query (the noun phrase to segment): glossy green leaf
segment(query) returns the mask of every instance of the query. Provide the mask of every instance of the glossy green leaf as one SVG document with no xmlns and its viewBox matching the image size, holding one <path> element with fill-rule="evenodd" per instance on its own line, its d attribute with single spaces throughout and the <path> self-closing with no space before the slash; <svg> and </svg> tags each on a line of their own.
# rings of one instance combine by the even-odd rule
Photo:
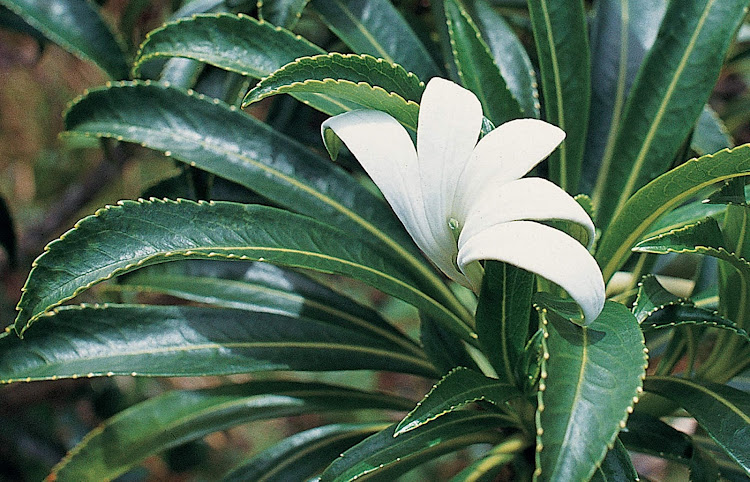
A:
<svg viewBox="0 0 750 482">
<path fill-rule="evenodd" d="M 510 120 L 522 117 L 522 112 L 518 101 L 508 87 L 498 67 L 495 63 L 491 51 L 482 37 L 479 29 L 460 0 L 444 0 L 444 7 L 453 58 L 462 85 L 474 93 L 481 102 L 484 113 L 495 125 L 499 125 Z"/>
<path fill-rule="evenodd" d="M 240 482 L 245 481 L 282 482 L 308 479 L 320 472 L 344 451 L 373 433 L 388 428 L 388 424 L 371 423 L 369 424 L 337 424 L 318 427 L 290 436 L 230 471 L 222 480 L 226 482 L 235 481 Z"/>
<path fill-rule="evenodd" d="M 631 460 L 627 450 L 619 438 L 616 438 L 613 447 L 609 449 L 600 466 L 595 469 L 591 482 L 622 482 L 626 481 L 631 482 L 635 482 L 640 480 Z"/>
<path fill-rule="evenodd" d="M 638 285 L 638 293 L 632 307 L 632 312 L 640 324 L 643 323 L 649 317 L 656 312 L 664 309 L 670 306 L 676 306 L 688 302 L 685 299 L 679 298 L 668 291 L 660 284 L 656 276 L 650 274 L 643 277 Z"/>
<path fill-rule="evenodd" d="M 424 84 L 413 74 L 404 70 L 401 66 L 366 54 L 360 55 L 350 54 L 331 53 L 300 58 L 282 67 L 260 82 L 247 94 L 245 103 L 249 104 L 293 87 L 293 84 L 314 81 L 323 82 L 328 79 L 340 81 L 344 80 L 357 84 L 363 82 L 380 88 L 390 94 L 398 95 L 407 101 L 419 102 L 424 90 Z"/>
<path fill-rule="evenodd" d="M 420 316 L 420 341 L 424 351 L 433 365 L 441 375 L 459 366 L 471 368 L 479 371 L 480 369 L 470 354 L 464 341 L 457 337 L 453 332 L 446 329 L 440 324 L 430 317 L 426 316 Z"/>
<path fill-rule="evenodd" d="M 523 117 L 539 118 L 540 114 L 539 96 L 535 71 L 523 44 L 513 30 L 504 19 L 487 0 L 472 0 L 470 4 L 472 16 L 482 33 L 482 38 L 486 41 L 495 63 L 498 67 L 508 89 L 512 92 L 520 107 Z"/>
<path fill-rule="evenodd" d="M 92 3 L 86 0 L 0 0 L 2 3 L 51 40 L 77 56 L 95 63 L 113 79 L 126 79 L 130 75 L 122 46 Z"/>
<path fill-rule="evenodd" d="M 407 72 L 400 66 L 366 55 L 358 55 L 333 53 L 329 54 L 301 58 L 283 67 L 264 79 L 246 95 L 244 102 L 247 105 L 273 95 L 288 93 L 309 105 L 329 115 L 335 115 L 352 110 L 361 109 L 374 109 L 384 111 L 398 120 L 414 134 L 416 130 L 419 109 L 417 104 L 425 87 L 413 74 Z"/>
<path fill-rule="evenodd" d="M 172 262 L 144 268 L 120 278 L 120 288 L 140 291 L 164 293 L 197 302 L 207 303 L 216 306 L 277 314 L 343 324 L 347 328 L 389 339 L 393 344 L 424 358 L 424 353 L 419 347 L 373 310 L 320 284 L 314 282 L 305 276 L 264 263 L 244 263 L 197 260 L 189 260 L 182 262 Z"/>
<path fill-rule="evenodd" d="M 316 383 L 266 381 L 194 391 L 173 391 L 128 408 L 108 420 L 86 436 L 52 471 L 52 476 L 61 481 L 66 480 L 76 481 L 112 479 L 125 472 L 150 455 L 211 433 L 256 420 L 291 416 L 315 412 L 366 409 L 404 410 L 412 403 L 393 396 Z"/>
<path fill-rule="evenodd" d="M 631 91 L 614 148 L 617 162 L 611 164 L 608 176 L 601 189 L 602 197 L 598 199 L 597 225 L 604 227 L 624 210 L 629 199 L 640 188 L 667 170 L 698 118 L 715 83 L 729 45 L 744 16 L 748 0 L 700 0 L 688 4 L 671 2 L 662 22 L 659 35 L 643 64 Z"/>
<path fill-rule="evenodd" d="M 181 259 L 259 260 L 290 267 L 297 267 L 351 276 L 411 303 L 469 342 L 473 340 L 472 331 L 443 306 L 419 290 L 387 259 L 342 231 L 309 218 L 271 207 L 222 202 L 196 203 L 189 201 L 123 201 L 117 206 L 105 208 L 79 222 L 76 226 L 50 245 L 36 261 L 24 289 L 15 326 L 20 334 L 47 311 L 99 282 L 134 270 L 140 267 Z"/>
<path fill-rule="evenodd" d="M 742 206 L 748 206 L 748 192 L 745 186 L 744 178 L 735 178 L 728 181 L 725 181 L 721 188 L 706 199 L 703 203 L 710 204 L 733 205 Z"/>
<path fill-rule="evenodd" d="M 692 224 L 666 232 L 655 237 L 646 239 L 640 242 L 634 247 L 634 251 L 662 254 L 671 253 L 695 253 L 709 255 L 728 262 L 744 275 L 745 279 L 750 280 L 750 262 L 732 251 L 727 245 L 717 222 L 714 218 L 707 218 L 697 223 Z"/>
<path fill-rule="evenodd" d="M 513 385 L 502 383 L 495 379 L 486 377 L 475 371 L 462 367 L 457 367 L 444 376 L 403 420 L 396 426 L 394 437 L 398 437 L 408 432 L 416 429 L 444 415 L 474 402 L 485 401 L 501 408 L 506 401 L 522 395 Z"/>
<path fill-rule="evenodd" d="M 685 202 L 705 188 L 717 182 L 750 174 L 750 146 L 746 145 L 693 159 L 678 167 L 658 177 L 636 192 L 627 202 L 605 231 L 598 245 L 596 258 L 602 268 L 604 279 L 608 280 L 626 261 L 632 248 L 658 218 Z"/>
<path fill-rule="evenodd" d="M 512 436 L 496 445 L 486 454 L 467 467 L 450 480 L 453 482 L 491 482 L 496 481 L 498 475 L 505 465 L 518 456 L 520 452 L 528 447 L 528 441 L 520 436 Z"/>
<path fill-rule="evenodd" d="M 547 0 L 529 0 L 528 4 L 539 61 L 546 120 L 566 131 L 566 139 L 549 158 L 550 178 L 570 194 L 577 194 L 587 129 L 590 99 L 590 57 L 585 13 L 582 0 L 551 1 Z"/>
<path fill-rule="evenodd" d="M 562 315 L 542 304 L 540 309 L 546 335 L 545 344 L 548 357 L 543 363 L 538 398 L 537 425 L 537 476 L 544 480 L 588 480 L 602 460 L 632 408 L 639 393 L 645 372 L 646 360 L 644 340 L 637 322 L 627 308 L 616 302 L 607 302 L 600 316 L 589 326 L 581 327 L 570 322 Z"/>
<path fill-rule="evenodd" d="M 725 385 L 668 377 L 648 377 L 644 383 L 644 389 L 673 401 L 690 413 L 722 449 L 744 469 L 746 474 L 750 475 L 750 404 L 750 394 Z"/>
<path fill-rule="evenodd" d="M 623 112 L 628 94 L 646 53 L 651 47 L 655 39 L 668 2 L 664 0 L 603 0 L 596 3 L 595 14 L 591 24 L 592 91 L 590 115 L 584 160 L 583 181 L 587 192 L 591 192 L 597 204 L 601 202 L 604 186 L 612 163 L 616 161 L 614 142 L 621 125 Z"/>
<path fill-rule="evenodd" d="M 632 310 L 644 331 L 668 328 L 679 326 L 696 326 L 716 328 L 730 331 L 750 342 L 750 336 L 745 330 L 740 328 L 733 322 L 721 316 L 717 311 L 696 307 L 692 301 L 679 298 L 666 291 L 653 275 L 647 275 L 640 284 L 637 297 Z"/>
<path fill-rule="evenodd" d="M 306 40 L 280 27 L 244 15 L 216 14 L 205 14 L 177 20 L 150 32 L 140 48 L 133 66 L 136 77 L 145 63 L 153 59 L 167 57 L 184 57 L 214 65 L 220 68 L 255 78 L 262 78 L 297 58 L 324 53 L 323 50 Z"/>
<path fill-rule="evenodd" d="M 718 115 L 710 106 L 706 105 L 702 111 L 699 117 L 693 133 L 691 147 L 698 155 L 702 155 L 714 153 L 726 148 L 730 148 L 734 147 L 734 143 L 729 132 Z"/>
<path fill-rule="evenodd" d="M 368 54 L 402 66 L 422 80 L 427 81 L 432 77 L 440 75 L 440 70 L 430 56 L 427 50 L 411 28 L 389 0 L 312 0 L 310 4 L 318 13 L 331 30 L 355 53 Z"/>
<path fill-rule="evenodd" d="M 436 375 L 427 359 L 392 342 L 390 338 L 352 328 L 343 320 L 325 322 L 303 317 L 229 309 L 182 306 L 104 305 L 60 307 L 44 318 L 44 328 L 29 331 L 23 339 L 8 337 L 0 341 L 0 383 L 23 381 L 119 375 L 164 376 L 205 376 L 280 370 L 322 371 L 370 369 L 412 373 L 429 377 Z"/>
<path fill-rule="evenodd" d="M 427 265 L 398 220 L 384 202 L 331 162 L 316 155 L 293 139 L 279 134 L 266 125 L 232 107 L 191 92 L 147 82 L 127 83 L 91 92 L 72 106 L 66 116 L 67 136 L 108 137 L 138 143 L 160 151 L 190 165 L 231 180 L 258 193 L 279 205 L 316 218 L 350 232 L 402 262 L 408 271 L 414 270 L 419 279 L 426 279 L 437 297 L 458 313 L 468 316 L 431 267 Z"/>
<path fill-rule="evenodd" d="M 627 426 L 620 434 L 620 438 L 629 450 L 660 457 L 679 462 L 688 465 L 691 475 L 690 480 L 717 480 L 718 474 L 716 464 L 708 454 L 692 441 L 690 437 L 658 419 L 641 413 L 636 412 L 629 418 Z"/>
<path fill-rule="evenodd" d="M 326 469 L 320 478 L 320 482 L 352 480 L 392 480 L 416 466 L 445 454 L 479 443 L 495 443 L 502 440 L 502 435 L 494 429 L 508 425 L 505 418 L 496 414 L 458 411 L 449 413 L 421 427 L 394 438 L 395 425 L 368 438 L 345 452 Z"/>
<path fill-rule="evenodd" d="M 297 23 L 301 16 L 301 13 L 310 0 L 260 0 L 257 2 L 258 14 L 260 19 L 291 30 Z"/>
<path fill-rule="evenodd" d="M 482 349 L 498 375 L 499 379 L 506 383 L 516 385 L 521 382 L 521 374 L 526 375 L 519 365 L 523 355 L 529 333 L 529 322 L 531 310 L 531 298 L 534 287 L 534 275 L 520 268 L 504 263 L 488 260 L 485 265 L 485 272 L 476 313 L 476 327 Z"/>
</svg>

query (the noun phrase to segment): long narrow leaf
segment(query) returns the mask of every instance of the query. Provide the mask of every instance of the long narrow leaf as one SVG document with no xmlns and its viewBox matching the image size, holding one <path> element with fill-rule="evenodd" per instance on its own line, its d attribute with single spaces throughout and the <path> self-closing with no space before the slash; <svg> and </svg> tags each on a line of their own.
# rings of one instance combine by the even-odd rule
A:
<svg viewBox="0 0 750 482">
<path fill-rule="evenodd" d="M 534 275 L 520 268 L 500 262 L 488 261 L 485 266 L 485 274 L 476 314 L 476 326 L 480 344 L 488 359 L 495 369 L 500 379 L 507 383 L 518 386 L 523 370 L 519 367 L 529 335 L 529 321 L 531 310 L 531 301 L 534 285 Z"/>
<path fill-rule="evenodd" d="M 499 442 L 503 436 L 494 429 L 507 425 L 503 417 L 488 413 L 452 412 L 417 429 L 394 438 L 395 425 L 368 438 L 345 452 L 327 468 L 320 478 L 321 482 L 360 479 L 392 480 L 416 466 L 439 456 L 474 444 Z"/>
<path fill-rule="evenodd" d="M 129 72 L 123 48 L 91 2 L 84 0 L 0 0 L 5 5 L 50 39 L 67 50 L 82 58 L 93 62 L 101 68 L 113 79 L 128 79 Z"/>
<path fill-rule="evenodd" d="M 122 84 L 91 92 L 73 105 L 66 114 L 67 136 L 106 137 L 143 144 L 191 165 L 231 180 L 261 194 L 280 206 L 308 215 L 353 233 L 373 246 L 402 261 L 407 268 L 430 285 L 428 289 L 458 313 L 465 312 L 435 273 L 425 262 L 398 220 L 382 201 L 339 168 L 288 137 L 281 135 L 266 125 L 232 107 L 196 94 L 148 82 Z"/>
<path fill-rule="evenodd" d="M 547 0 L 529 0 L 528 2 L 541 73 L 541 84 L 544 97 L 544 108 L 547 121 L 563 129 L 568 135 L 558 150 L 550 156 L 549 163 L 551 179 L 573 195 L 577 193 L 588 121 L 590 98 L 590 60 L 585 13 L 582 0 L 551 1 Z"/>
<path fill-rule="evenodd" d="M 436 374 L 427 360 L 392 343 L 390 339 L 349 328 L 345 322 L 329 323 L 306 318 L 240 310 L 185 306 L 85 305 L 59 308 L 44 320 L 45 327 L 29 331 L 23 339 L 11 336 L 0 340 L 0 383 L 23 381 L 119 375 L 160 376 L 205 376 L 280 370 L 320 371 L 369 369 L 411 373 L 431 377 Z"/>
<path fill-rule="evenodd" d="M 608 280 L 626 262 L 632 248 L 658 218 L 691 198 L 703 189 L 723 180 L 744 176 L 750 174 L 750 146 L 739 147 L 694 159 L 660 176 L 642 188 L 631 197 L 606 229 L 597 249 L 596 258 L 602 268 L 604 279 Z"/>
<path fill-rule="evenodd" d="M 472 370 L 461 367 L 457 367 L 443 377 L 417 405 L 396 427 L 393 437 L 398 437 L 409 431 L 414 430 L 440 417 L 474 402 L 483 401 L 502 407 L 505 402 L 522 394 L 512 385 L 502 383 L 495 379 L 488 378 Z"/>
<path fill-rule="evenodd" d="M 426 81 L 435 76 L 440 75 L 439 69 L 418 37 L 389 0 L 312 0 L 311 5 L 334 33 L 356 53 L 369 54 L 387 61 L 401 65 L 408 71 L 414 72 L 421 80 Z"/>
<path fill-rule="evenodd" d="M 592 89 L 591 108 L 584 163 L 584 182 L 596 203 L 601 201 L 604 184 L 615 159 L 614 142 L 621 125 L 623 112 L 628 94 L 646 53 L 652 46 L 668 4 L 663 0 L 602 0 L 597 3 L 591 32 L 592 78 Z"/>
<path fill-rule="evenodd" d="M 671 400 L 689 412 L 725 452 L 745 470 L 746 474 L 750 476 L 750 411 L 750 395 L 737 389 L 723 385 L 669 377 L 648 377 L 644 384 L 644 389 Z"/>
<path fill-rule="evenodd" d="M 444 7 L 454 62 L 463 86 L 472 91 L 480 101 L 487 116 L 495 125 L 499 125 L 510 120 L 522 117 L 522 112 L 518 101 L 508 87 L 498 67 L 495 63 L 489 48 L 483 39 L 478 27 L 462 3 L 457 0 L 445 0 Z"/>
<path fill-rule="evenodd" d="M 423 351 L 374 310 L 321 285 L 302 275 L 265 263 L 249 263 L 191 260 L 183 262 L 172 262 L 144 268 L 120 278 L 118 286 L 122 289 L 164 293 L 190 300 L 222 307 L 308 318 L 318 321 L 340 323 L 350 329 L 387 338 L 394 343 L 417 355 L 422 355 Z"/>
<path fill-rule="evenodd" d="M 177 20 L 151 32 L 141 46 L 133 66 L 134 72 L 137 76 L 144 64 L 153 59 L 167 57 L 183 57 L 211 64 L 230 71 L 256 78 L 262 78 L 286 64 L 300 57 L 325 53 L 324 51 L 310 42 L 284 29 L 276 28 L 271 24 L 244 15 L 214 14 L 205 14 Z"/>
<path fill-rule="evenodd" d="M 474 338 L 471 330 L 444 307 L 418 289 L 387 259 L 343 232 L 307 217 L 270 207 L 223 202 L 154 201 L 124 201 L 118 206 L 105 208 L 79 222 L 77 226 L 49 245 L 46 251 L 35 262 L 24 289 L 15 326 L 17 332 L 21 334 L 47 311 L 99 282 L 134 270 L 140 267 L 180 259 L 259 260 L 285 266 L 305 268 L 355 277 L 389 294 L 402 298 L 425 312 L 470 343 Z"/>
<path fill-rule="evenodd" d="M 612 164 L 597 203 L 597 225 L 605 226 L 624 209 L 627 201 L 637 190 L 667 170 L 679 148 L 697 120 L 714 85 L 729 45 L 744 16 L 749 0 L 701 0 L 687 3 L 671 1 L 662 22 L 659 35 L 644 63 L 633 86 L 614 148 L 618 161 Z"/>
<path fill-rule="evenodd" d="M 366 409 L 404 410 L 410 405 L 408 401 L 392 396 L 315 383 L 268 381 L 196 391 L 174 391 L 131 407 L 113 417 L 86 436 L 52 471 L 51 475 L 59 480 L 92 481 L 115 478 L 135 466 L 146 457 L 190 440 L 194 440 L 211 433 L 256 420 L 291 416 L 313 412 Z"/>
<path fill-rule="evenodd" d="M 389 424 L 372 423 L 368 424 L 339 424 L 322 426 L 302 432 L 289 437 L 235 468 L 223 478 L 224 482 L 235 481 L 239 482 L 248 480 L 270 482 L 274 481 L 281 482 L 297 480 L 307 480 L 324 469 L 327 465 L 344 451 L 373 433 L 387 428 Z"/>
<path fill-rule="evenodd" d="M 547 337 L 545 343 L 549 357 L 543 363 L 543 371 L 538 394 L 537 428 L 538 432 L 537 473 L 545 480 L 588 480 L 607 452 L 607 448 L 614 440 L 639 394 L 645 373 L 646 357 L 643 336 L 633 315 L 622 305 L 608 301 L 601 315 L 589 326 L 580 328 L 543 304 L 541 313 Z"/>
</svg>

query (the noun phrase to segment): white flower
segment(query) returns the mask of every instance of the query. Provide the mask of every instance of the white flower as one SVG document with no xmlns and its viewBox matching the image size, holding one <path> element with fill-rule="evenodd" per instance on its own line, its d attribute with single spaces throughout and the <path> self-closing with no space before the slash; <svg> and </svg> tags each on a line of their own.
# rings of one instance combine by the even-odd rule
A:
<svg viewBox="0 0 750 482">
<path fill-rule="evenodd" d="M 573 198 L 553 183 L 540 178 L 521 178 L 560 145 L 565 136 L 561 129 L 539 120 L 519 119 L 501 125 L 477 142 L 482 122 L 481 104 L 471 92 L 447 80 L 434 78 L 426 86 L 420 105 L 416 149 L 404 126 L 384 112 L 367 110 L 347 112 L 327 120 L 322 127 L 323 139 L 331 129 L 350 150 L 378 187 L 420 249 L 451 279 L 478 292 L 483 274 L 479 260 L 500 260 L 535 273 L 564 288 L 583 310 L 585 324 L 593 321 L 602 310 L 605 298 L 602 274 L 596 262 L 584 246 L 566 233 L 536 221 L 564 220 L 579 224 L 588 232 L 590 243 L 594 238 L 594 226 L 588 215 Z"/>
</svg>

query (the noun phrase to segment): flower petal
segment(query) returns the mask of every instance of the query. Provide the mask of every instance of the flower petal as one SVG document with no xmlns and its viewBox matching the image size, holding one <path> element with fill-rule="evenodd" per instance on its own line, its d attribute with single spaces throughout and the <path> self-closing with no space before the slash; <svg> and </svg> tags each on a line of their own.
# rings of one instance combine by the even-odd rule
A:
<svg viewBox="0 0 750 482">
<path fill-rule="evenodd" d="M 484 189 L 486 183 L 504 183 L 522 177 L 552 152 L 565 138 L 565 132 L 553 125 L 537 119 L 517 119 L 500 125 L 480 140 L 462 171 L 458 183 L 456 199 L 453 208 L 453 212 L 466 212 L 468 202 L 474 193 Z"/>
<path fill-rule="evenodd" d="M 592 322 L 602 310 L 605 300 L 605 287 L 599 266 L 586 249 L 577 241 L 559 230 L 531 221 L 514 221 L 492 226 L 466 240 L 458 253 L 458 263 L 461 269 L 475 261 L 492 259 L 505 262 L 537 274 L 559 285 L 576 301 L 583 311 L 585 324 Z"/>
<path fill-rule="evenodd" d="M 501 185 L 485 184 L 484 189 L 470 202 L 467 213 L 462 217 L 465 221 L 458 243 L 459 250 L 465 240 L 494 225 L 516 220 L 565 220 L 579 224 L 588 231 L 589 245 L 594 241 L 595 229 L 593 223 L 584 209 L 567 193 L 551 182 L 540 178 L 522 178 Z"/>
<path fill-rule="evenodd" d="M 421 180 L 426 212 L 435 231 L 435 236 L 453 236 L 447 226 L 459 175 L 475 147 L 481 127 L 482 117 L 481 105 L 473 93 L 454 83 L 440 78 L 432 78 L 427 85 L 421 100 L 417 136 L 417 149 L 420 166 Z"/>
<path fill-rule="evenodd" d="M 388 114 L 379 111 L 363 110 L 344 113 L 326 120 L 320 128 L 325 139 L 325 130 L 331 129 L 349 149 L 380 190 L 419 248 L 442 270 L 452 277 L 463 277 L 454 266 L 454 257 L 457 251 L 454 240 L 436 239 L 433 235 L 426 216 L 420 183 L 420 175 L 416 152 L 410 136 L 400 123 Z"/>
</svg>

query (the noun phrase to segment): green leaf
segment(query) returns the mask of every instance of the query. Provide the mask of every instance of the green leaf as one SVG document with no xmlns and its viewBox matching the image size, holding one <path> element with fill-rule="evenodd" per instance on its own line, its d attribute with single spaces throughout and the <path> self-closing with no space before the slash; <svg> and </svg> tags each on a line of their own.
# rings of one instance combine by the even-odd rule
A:
<svg viewBox="0 0 750 482">
<path fill-rule="evenodd" d="M 120 278 L 120 287 L 124 289 L 164 293 L 197 302 L 207 303 L 216 306 L 300 317 L 326 322 L 343 323 L 347 328 L 389 339 L 393 344 L 424 358 L 424 352 L 414 343 L 374 311 L 311 280 L 305 276 L 264 263 L 244 263 L 197 260 L 172 262 L 141 269 Z"/>
<path fill-rule="evenodd" d="M 629 450 L 669 459 L 688 465 L 691 475 L 690 480 L 717 480 L 718 474 L 716 464 L 710 456 L 692 441 L 690 437 L 658 419 L 641 413 L 636 412 L 629 418 L 627 426 L 620 434 L 620 438 Z"/>
<path fill-rule="evenodd" d="M 634 317 L 622 304 L 607 302 L 600 316 L 589 327 L 581 327 L 570 322 L 566 318 L 542 304 L 540 310 L 546 335 L 545 344 L 548 356 L 541 367 L 543 371 L 538 394 L 537 428 L 537 476 L 545 480 L 588 480 L 604 457 L 636 401 L 645 375 L 646 357 L 643 336 Z"/>
<path fill-rule="evenodd" d="M 692 137 L 691 148 L 699 155 L 710 154 L 728 148 L 734 147 L 734 143 L 725 125 L 718 115 L 710 106 L 705 105 L 700 115 Z"/>
<path fill-rule="evenodd" d="M 519 397 L 521 393 L 512 385 L 506 384 L 494 379 L 486 377 L 475 371 L 462 367 L 457 367 L 444 376 L 417 405 L 396 427 L 393 437 L 398 437 L 433 421 L 438 418 L 474 402 L 485 401 L 502 408 L 505 402 L 513 398 Z"/>
<path fill-rule="evenodd" d="M 635 482 L 640 480 L 631 460 L 627 450 L 619 438 L 616 438 L 613 447 L 609 449 L 600 466 L 596 468 L 590 481 L 597 482 L 608 482 L 606 481 L 621 482 L 626 481 L 631 482 Z"/>
<path fill-rule="evenodd" d="M 400 14 L 388 0 L 312 0 L 311 5 L 320 15 L 322 19 L 335 34 L 355 53 L 368 54 L 402 66 L 408 71 L 414 72 L 419 79 L 426 80 L 440 75 L 440 71 L 424 46 L 411 28 Z"/>
<path fill-rule="evenodd" d="M 522 112 L 518 101 L 508 87 L 498 67 L 495 63 L 489 48 L 483 39 L 477 26 L 463 5 L 457 0 L 444 0 L 444 7 L 453 58 L 462 85 L 474 93 L 480 101 L 484 112 L 495 125 L 499 125 L 510 120 L 522 117 Z"/>
<path fill-rule="evenodd" d="M 459 366 L 480 370 L 476 363 L 469 352 L 465 343 L 452 332 L 448 330 L 431 318 L 427 316 L 420 316 L 420 341 L 424 351 L 428 358 L 439 373 L 445 373 Z"/>
<path fill-rule="evenodd" d="M 260 19 L 291 30 L 297 23 L 300 18 L 301 14 L 309 0 L 260 0 L 257 2 L 258 14 Z"/>
<path fill-rule="evenodd" d="M 105 208 L 79 222 L 77 226 L 49 245 L 44 253 L 35 261 L 18 306 L 19 311 L 15 327 L 20 334 L 47 311 L 99 282 L 134 270 L 140 267 L 179 259 L 259 260 L 290 267 L 296 267 L 351 276 L 411 303 L 469 342 L 474 339 L 471 330 L 443 306 L 413 286 L 392 262 L 341 231 L 307 217 L 270 207 L 222 202 L 196 203 L 189 201 L 121 201 L 119 206 Z"/>
<path fill-rule="evenodd" d="M 498 475 L 505 465 L 517 457 L 522 450 L 527 448 L 528 444 L 527 440 L 520 436 L 513 436 L 496 445 L 486 454 L 481 458 L 477 460 L 451 479 L 451 482 L 492 482 L 496 480 Z"/>
<path fill-rule="evenodd" d="M 134 76 L 138 76 L 145 63 L 153 59 L 167 57 L 183 57 L 207 63 L 229 71 L 255 78 L 262 78 L 300 57 L 324 53 L 323 50 L 306 40 L 280 27 L 240 14 L 236 15 L 222 14 L 197 15 L 172 22 L 150 32 L 140 48 L 133 66 Z"/>
<path fill-rule="evenodd" d="M 670 377 L 648 377 L 644 383 L 644 389 L 673 401 L 690 413 L 722 449 L 744 469 L 746 474 L 750 475 L 750 410 L 750 395 L 734 388 L 724 385 Z"/>
<path fill-rule="evenodd" d="M 593 186 L 591 191 L 597 203 L 602 200 L 604 184 L 615 159 L 614 142 L 621 125 L 622 115 L 628 94 L 645 55 L 653 44 L 661 21 L 666 10 L 667 2 L 663 0 L 603 0 L 596 3 L 595 15 L 591 25 L 592 90 L 590 114 L 584 160 L 583 180 L 587 187 Z"/>
<path fill-rule="evenodd" d="M 750 146 L 745 145 L 688 161 L 684 164 L 658 177 L 636 192 L 626 203 L 604 232 L 597 249 L 596 258 L 602 268 L 604 279 L 608 280 L 626 261 L 632 248 L 655 221 L 663 215 L 691 198 L 705 188 L 717 182 L 750 174 Z"/>
<path fill-rule="evenodd" d="M 429 377 L 435 377 L 435 371 L 426 359 L 393 343 L 389 338 L 353 328 L 343 319 L 326 322 L 303 317 L 229 309 L 184 306 L 85 305 L 58 308 L 44 319 L 44 328 L 28 331 L 23 340 L 10 336 L 0 340 L 0 383 L 23 381 L 118 375 L 163 376 L 205 376 L 280 370 L 322 371 L 370 369 L 412 373 Z"/>
<path fill-rule="evenodd" d="M 494 429 L 508 425 L 505 418 L 496 414 L 457 411 L 449 413 L 421 427 L 394 438 L 395 425 L 368 438 L 345 452 L 326 469 L 320 478 L 320 482 L 352 480 L 392 480 L 416 466 L 445 454 L 479 443 L 495 443 L 502 440 L 502 435 Z"/>
<path fill-rule="evenodd" d="M 701 0 L 687 4 L 670 2 L 657 38 L 641 68 L 630 93 L 614 149 L 617 154 L 617 162 L 611 165 L 597 201 L 597 225 L 605 227 L 624 210 L 633 193 L 667 170 L 673 161 L 675 155 L 693 127 L 705 104 L 715 83 L 729 45 L 744 16 L 748 0 Z"/>
<path fill-rule="evenodd" d="M 365 409 L 405 410 L 411 402 L 393 396 L 316 383 L 266 381 L 194 391 L 173 391 L 128 408 L 108 420 L 86 436 L 51 472 L 57 480 L 73 480 L 78 481 L 112 479 L 122 474 L 150 455 L 191 440 L 196 440 L 208 434 L 252 421 L 318 412 Z"/>
<path fill-rule="evenodd" d="M 256 85 L 246 96 L 245 105 L 256 102 L 268 96 L 277 94 L 279 90 L 292 88 L 293 84 L 314 81 L 324 82 L 326 80 L 348 81 L 356 84 L 365 83 L 378 87 L 390 94 L 395 94 L 407 101 L 418 103 L 424 90 L 424 84 L 412 73 L 406 71 L 400 66 L 366 54 L 359 55 L 351 54 L 330 53 L 316 56 L 299 58 L 276 71 Z"/>
<path fill-rule="evenodd" d="M 485 0 L 472 0 L 469 7 L 473 7 L 472 16 L 482 33 L 482 37 L 486 41 L 495 64 L 499 69 L 507 87 L 518 102 L 524 117 L 539 118 L 540 114 L 539 96 L 535 71 L 523 44 L 513 30 L 499 13 Z"/>
<path fill-rule="evenodd" d="M 107 73 L 112 79 L 125 79 L 129 77 L 129 71 L 122 46 L 92 3 L 86 0 L 0 0 L 5 5 L 52 41 L 79 57 L 94 63 Z"/>
<path fill-rule="evenodd" d="M 531 311 L 531 298 L 534 287 L 534 275 L 520 268 L 504 263 L 493 261 L 487 261 L 476 313 L 476 328 L 482 350 L 494 368 L 500 379 L 505 383 L 521 386 L 521 374 L 526 375 L 519 365 L 523 356 L 526 343 L 529 337 L 529 322 Z"/>
<path fill-rule="evenodd" d="M 733 205 L 740 206 L 747 206 L 748 202 L 747 191 L 746 193 L 744 178 L 735 178 L 728 181 L 725 181 L 721 188 L 706 199 L 703 203 L 710 204 Z"/>
<path fill-rule="evenodd" d="M 468 319 L 467 314 L 432 268 L 428 266 L 399 221 L 384 202 L 331 162 L 316 155 L 307 148 L 234 108 L 192 92 L 169 88 L 148 81 L 118 85 L 107 89 L 93 91 L 72 106 L 66 116 L 67 136 L 104 137 L 139 143 L 162 152 L 190 165 L 231 180 L 258 193 L 279 205 L 321 220 L 353 233 L 373 246 L 399 260 L 420 279 L 427 280 L 438 299 Z"/>
<path fill-rule="evenodd" d="M 330 115 L 335 115 L 352 110 L 361 109 L 373 109 L 387 112 L 407 127 L 412 133 L 416 132 L 419 107 L 417 103 L 420 99 L 425 85 L 412 74 L 407 72 L 400 66 L 366 55 L 360 55 L 332 53 L 318 56 L 300 58 L 276 71 L 256 85 L 246 96 L 244 102 L 245 106 L 270 96 L 285 93 L 291 94 L 310 106 Z"/>
<path fill-rule="evenodd" d="M 277 444 L 258 454 L 248 461 L 235 468 L 223 477 L 223 482 L 238 481 L 274 481 L 281 482 L 308 479 L 321 471 L 344 451 L 373 433 L 388 428 L 388 424 L 376 423 L 367 424 L 339 424 L 317 427 L 288 437 Z"/>
<path fill-rule="evenodd" d="M 672 253 L 695 253 L 709 255 L 728 262 L 738 270 L 746 280 L 750 280 L 750 262 L 732 251 L 726 244 L 725 239 L 716 220 L 712 218 L 707 218 L 699 222 L 675 229 L 651 238 L 645 239 L 637 244 L 633 249 L 635 251 L 661 254 Z"/>
<path fill-rule="evenodd" d="M 650 274 L 643 277 L 638 285 L 638 293 L 632 307 L 632 312 L 640 324 L 646 320 L 653 314 L 670 306 L 676 306 L 686 302 L 686 300 L 675 296 L 664 288 L 659 282 L 655 275 Z"/>
<path fill-rule="evenodd" d="M 547 121 L 563 129 L 567 135 L 566 139 L 549 158 L 550 178 L 570 194 L 577 194 L 588 121 L 590 98 L 590 60 L 585 13 L 582 0 L 551 1 L 547 0 L 529 0 L 528 4 L 539 61 L 542 89 L 545 102 L 544 107 Z"/>
<path fill-rule="evenodd" d="M 666 291 L 653 275 L 647 275 L 639 285 L 639 291 L 633 307 L 633 312 L 644 331 L 668 328 L 679 326 L 696 326 L 716 328 L 730 331 L 750 342 L 750 336 L 745 330 L 740 328 L 733 322 L 723 317 L 716 311 L 695 307 L 692 301 L 679 298 Z"/>
</svg>

